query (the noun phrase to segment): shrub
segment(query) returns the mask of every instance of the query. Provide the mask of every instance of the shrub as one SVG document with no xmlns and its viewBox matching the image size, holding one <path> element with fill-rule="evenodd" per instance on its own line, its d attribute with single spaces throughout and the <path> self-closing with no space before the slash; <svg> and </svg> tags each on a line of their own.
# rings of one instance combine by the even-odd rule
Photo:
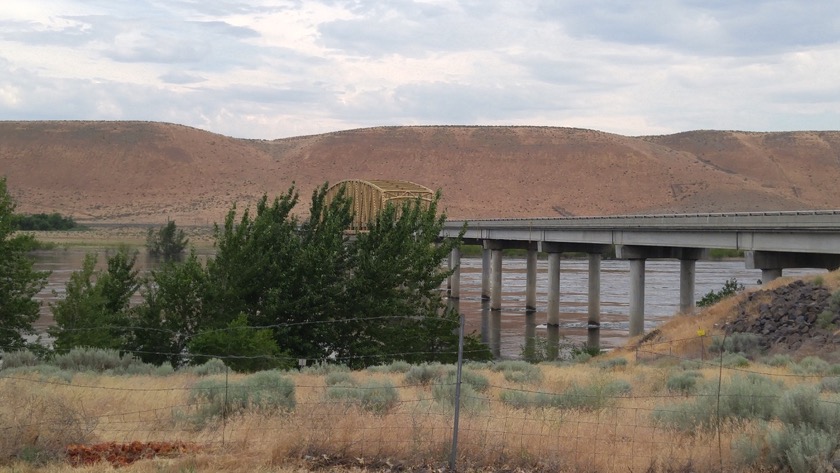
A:
<svg viewBox="0 0 840 473">
<path fill-rule="evenodd" d="M 723 355 L 722 362 L 723 366 L 730 368 L 739 368 L 748 367 L 750 363 L 746 357 L 739 353 L 726 353 Z"/>
<path fill-rule="evenodd" d="M 684 371 L 686 372 L 677 373 L 669 377 L 666 383 L 666 388 L 671 392 L 675 392 L 687 395 L 696 391 L 698 379 L 702 379 L 703 375 L 697 371 Z"/>
<path fill-rule="evenodd" d="M 756 465 L 763 468 L 796 472 L 833 471 L 831 462 L 840 444 L 838 437 L 840 433 L 840 406 L 822 401 L 815 387 L 800 385 L 783 394 L 777 405 L 776 415 L 782 423 L 781 429 L 769 431 L 762 439 L 754 441 L 743 439 L 736 444 L 736 454 L 744 465 Z"/>
<path fill-rule="evenodd" d="M 155 376 L 166 376 L 174 374 L 175 370 L 171 363 L 165 362 L 159 366 L 154 369 L 152 373 Z"/>
<path fill-rule="evenodd" d="M 246 407 L 261 410 L 280 410 L 289 411 L 294 409 L 295 405 L 295 398 L 294 394 L 295 388 L 294 384 L 292 380 L 284 376 L 282 372 L 275 370 L 257 372 L 244 379 L 241 384 L 248 394 L 249 399 Z"/>
<path fill-rule="evenodd" d="M 489 381 L 487 377 L 468 369 L 462 369 L 461 377 L 462 381 L 462 384 L 469 384 L 474 389 L 479 392 L 485 392 L 489 386 Z M 447 373 L 444 383 L 455 383 L 457 380 L 457 370 L 453 367 L 447 371 Z"/>
<path fill-rule="evenodd" d="M 407 362 L 400 360 L 396 360 L 385 366 L 385 372 L 390 373 L 407 373 L 411 369 L 412 365 Z"/>
<path fill-rule="evenodd" d="M 697 307 L 705 307 L 713 305 L 725 298 L 729 297 L 740 292 L 745 288 L 743 284 L 738 283 L 737 279 L 733 277 L 725 282 L 722 288 L 717 291 L 711 291 L 701 298 L 697 303 Z"/>
<path fill-rule="evenodd" d="M 224 362 L 217 358 L 212 358 L 205 362 L 204 364 L 192 366 L 189 369 L 190 372 L 198 376 L 204 376 L 222 374 L 228 369 Z"/>
<path fill-rule="evenodd" d="M 782 389 L 779 384 L 758 375 L 750 374 L 744 376 L 735 377 L 729 382 L 721 386 L 719 401 L 719 419 L 739 422 L 754 420 L 769 420 L 773 415 L 774 400 L 780 396 Z M 700 395 L 694 400 L 685 403 L 656 408 L 653 413 L 654 421 L 667 427 L 690 433 L 699 429 L 710 430 L 716 426 L 718 415 L 717 383 L 707 383 L 700 391 Z"/>
<path fill-rule="evenodd" d="M 614 404 L 617 397 L 630 393 L 631 388 L 630 384 L 622 380 L 612 380 L 614 381 L 598 382 L 583 386 L 578 386 L 574 385 L 567 389 L 552 400 L 553 407 L 564 409 L 575 409 L 591 411 L 599 410 Z"/>
<path fill-rule="evenodd" d="M 541 382 L 543 377 L 542 372 L 539 367 L 520 360 L 510 360 L 497 363 L 491 367 L 492 371 L 504 373 L 504 379 L 510 382 L 520 384 L 537 384 Z"/>
<path fill-rule="evenodd" d="M 516 409 L 524 409 L 535 406 L 535 403 L 532 396 L 525 392 L 512 390 L 506 390 L 501 392 L 499 396 L 502 403 Z"/>
<path fill-rule="evenodd" d="M 829 377 L 821 379 L 820 384 L 820 388 L 821 392 L 840 393 L 840 377 Z"/>
<path fill-rule="evenodd" d="M 224 379 L 212 378 L 200 380 L 194 384 L 190 391 L 189 403 L 201 405 L 193 421 L 201 426 L 213 419 L 225 414 L 234 414 L 241 413 L 247 410 L 268 411 L 292 411 L 295 406 L 295 393 L 294 384 L 290 379 L 283 376 L 282 372 L 275 370 L 256 373 L 237 382 L 230 382 L 226 383 Z"/>
<path fill-rule="evenodd" d="M 776 354 L 771 357 L 765 360 L 765 363 L 770 366 L 779 367 L 786 367 L 790 365 L 793 361 L 790 355 L 784 354 Z"/>
<path fill-rule="evenodd" d="M 330 386 L 326 392 L 326 397 L 329 399 L 357 405 L 363 409 L 372 412 L 380 414 L 385 413 L 397 405 L 399 398 L 397 390 L 389 380 L 373 380 L 359 386 L 354 386 L 343 384 Z"/>
<path fill-rule="evenodd" d="M 341 385 L 345 385 L 354 386 L 355 382 L 353 378 L 350 373 L 346 372 L 333 372 L 328 374 L 325 378 L 325 384 L 328 386 Z"/>
<path fill-rule="evenodd" d="M 791 371 L 796 374 L 809 375 L 818 375 L 827 374 L 831 369 L 831 365 L 820 357 L 810 356 L 804 358 L 798 363 L 791 367 Z"/>
<path fill-rule="evenodd" d="M 460 391 L 460 408 L 465 411 L 470 412 L 477 412 L 488 407 L 488 399 L 479 395 L 471 385 L 466 383 L 462 383 Z M 432 389 L 433 398 L 439 403 L 444 406 L 454 408 L 455 404 L 456 384 L 454 381 L 434 385 Z"/>
<path fill-rule="evenodd" d="M 767 437 L 769 452 L 766 461 L 771 465 L 782 468 L 787 467 L 792 473 L 806 473 L 822 471 L 834 471 L 831 462 L 834 452 L 837 448 L 838 441 L 835 436 L 827 432 L 806 426 L 792 426 L 788 425 L 777 431 L 771 431 Z"/>
<path fill-rule="evenodd" d="M 418 385 L 429 385 L 431 382 L 440 378 L 444 375 L 444 367 L 440 363 L 436 363 L 423 363 L 419 365 L 415 365 L 410 368 L 406 374 L 404 383 Z"/>
<path fill-rule="evenodd" d="M 628 394 L 631 390 L 630 384 L 622 380 L 602 380 L 591 384 L 582 386 L 572 385 L 563 392 L 558 394 L 550 393 L 540 393 L 530 394 L 519 391 L 503 391 L 500 395 L 501 402 L 518 409 L 533 407 L 541 408 L 574 409 L 590 411 L 599 410 L 615 404 L 618 397 Z"/>
<path fill-rule="evenodd" d="M 782 393 L 782 385 L 760 375 L 750 373 L 745 376 L 736 376 L 727 384 L 722 387 L 721 392 L 720 413 L 721 417 L 736 421 L 756 419 L 769 420 L 773 414 L 773 408 L 775 401 Z M 707 396 L 705 402 L 710 404 L 716 401 L 714 396 Z M 711 390 L 717 387 L 713 382 L 707 393 L 711 394 Z"/>
<path fill-rule="evenodd" d="M 245 313 L 240 313 L 237 318 L 229 322 L 225 330 L 207 330 L 199 332 L 188 343 L 189 351 L 194 354 L 193 358 L 194 362 L 200 362 L 215 357 L 224 357 L 231 368 L 239 372 L 255 372 L 264 370 L 288 368 L 292 367 L 292 362 L 286 353 L 282 352 L 273 337 L 272 331 L 268 329 L 257 329 L 249 326 Z"/>
<path fill-rule="evenodd" d="M 833 403 L 825 403 L 820 399 L 818 390 L 814 387 L 805 385 L 798 385 L 782 395 L 777 407 L 776 415 L 783 423 L 795 426 L 807 426 L 822 430 L 835 435 L 840 433 L 840 406 Z"/>
<path fill-rule="evenodd" d="M 733 460 L 735 464 L 741 470 L 745 470 L 764 461 L 766 454 L 762 449 L 753 439 L 746 435 L 740 435 L 733 440 L 732 445 L 732 450 Z"/>
<path fill-rule="evenodd" d="M 828 310 L 825 310 L 818 315 L 817 320 L 817 325 L 821 328 L 825 330 L 831 330 L 835 329 L 834 320 L 836 314 Z"/>
<path fill-rule="evenodd" d="M 684 370 L 690 371 L 691 370 L 695 370 L 702 369 L 704 365 L 704 362 L 700 360 L 689 359 L 683 360 L 679 363 L 679 367 Z"/>
<path fill-rule="evenodd" d="M 347 365 L 323 362 L 319 362 L 309 366 L 303 367 L 300 372 L 304 374 L 318 375 L 323 376 L 335 372 L 350 372 L 351 368 Z"/>
<path fill-rule="evenodd" d="M 743 332 L 737 332 L 729 335 L 723 339 L 719 337 L 714 337 L 709 348 L 710 352 L 719 353 L 722 351 L 729 353 L 739 353 L 750 354 L 758 352 L 760 349 L 761 336 L 755 333 Z"/>
<path fill-rule="evenodd" d="M 628 363 L 625 358 L 616 358 L 608 360 L 602 361 L 597 364 L 598 368 L 605 370 L 609 370 L 622 369 L 626 367 Z"/>
<path fill-rule="evenodd" d="M 35 366 L 41 363 L 41 362 L 35 354 L 28 350 L 20 350 L 6 353 L 2 357 L 2 364 L 0 364 L 0 370 L 7 369 L 30 366 Z"/>
<path fill-rule="evenodd" d="M 154 365 L 147 364 L 130 354 L 120 354 L 117 350 L 96 348 L 75 348 L 66 353 L 57 355 L 52 363 L 61 369 L 80 372 L 89 371 L 119 375 L 151 374 L 155 369 Z"/>
</svg>

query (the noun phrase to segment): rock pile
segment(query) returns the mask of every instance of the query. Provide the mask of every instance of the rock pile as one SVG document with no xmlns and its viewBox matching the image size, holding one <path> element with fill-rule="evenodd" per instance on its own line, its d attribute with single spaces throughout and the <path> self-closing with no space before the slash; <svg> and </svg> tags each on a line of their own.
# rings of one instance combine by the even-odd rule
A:
<svg viewBox="0 0 840 473">
<path fill-rule="evenodd" d="M 761 336 L 759 344 L 762 349 L 776 351 L 815 351 L 827 345 L 835 345 L 840 347 L 840 311 L 830 303 L 832 295 L 828 289 L 810 282 L 796 281 L 772 290 L 757 291 L 748 295 L 738 306 L 738 314 L 736 318 L 723 326 L 726 333 L 753 333 Z"/>
</svg>

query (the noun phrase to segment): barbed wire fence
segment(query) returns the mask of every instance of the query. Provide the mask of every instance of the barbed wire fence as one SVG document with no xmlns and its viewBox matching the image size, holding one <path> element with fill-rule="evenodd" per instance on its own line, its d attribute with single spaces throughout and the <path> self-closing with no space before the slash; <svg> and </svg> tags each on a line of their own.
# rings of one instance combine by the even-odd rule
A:
<svg viewBox="0 0 840 473">
<path fill-rule="evenodd" d="M 806 372 L 725 362 L 724 350 L 713 353 L 708 345 L 709 337 L 644 343 L 624 356 L 629 364 L 592 360 L 585 369 L 571 361 L 530 365 L 522 361 L 459 362 L 452 366 L 430 364 L 409 366 L 398 362 L 376 366 L 378 355 L 360 355 L 328 360 L 308 360 L 300 371 L 235 374 L 226 365 L 183 367 L 175 372 L 131 365 L 121 371 L 135 376 L 78 372 L 52 365 L 1 367 L 0 392 L 5 402 L 0 411 L 0 451 L 6 459 L 28 449 L 61 452 L 72 443 L 184 442 L 210 453 L 253 452 L 271 464 L 298 459 L 312 463 L 349 462 L 356 466 L 447 465 L 452 469 L 506 465 L 560 470 L 619 471 L 654 471 L 674 467 L 727 471 L 737 464 L 745 438 L 766 451 L 766 426 L 755 423 L 772 419 L 753 412 L 751 417 L 731 412 L 731 406 L 778 406 L 792 385 L 840 385 L 840 369 L 834 364 Z M 667 375 L 677 373 L 705 382 L 706 389 L 677 389 L 667 386 Z M 840 401 L 824 388 L 817 403 L 840 413 Z M 358 357 L 374 367 L 352 372 L 340 365 Z M 726 389 L 737 379 L 750 379 L 757 389 L 746 391 Z M 388 359 L 416 356 L 418 352 L 385 354 Z M 220 356 L 221 361 L 232 361 L 242 356 Z M 213 354 L 191 354 L 209 359 Z M 282 362 L 290 357 L 268 357 Z"/>
</svg>

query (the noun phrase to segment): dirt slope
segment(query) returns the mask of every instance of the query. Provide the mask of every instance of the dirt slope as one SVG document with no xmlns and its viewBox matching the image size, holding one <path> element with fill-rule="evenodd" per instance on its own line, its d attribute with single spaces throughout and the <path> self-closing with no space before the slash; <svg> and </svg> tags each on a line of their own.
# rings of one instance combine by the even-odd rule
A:
<svg viewBox="0 0 840 473">
<path fill-rule="evenodd" d="M 393 127 L 364 129 L 270 141 L 235 139 L 183 126 L 148 122 L 0 122 L 0 170 L 23 212 L 61 212 L 85 220 L 146 223 L 162 222 L 169 218 L 188 225 L 220 221 L 233 202 L 249 205 L 264 192 L 276 195 L 295 182 L 304 198 L 320 183 L 345 179 L 405 179 L 443 190 L 445 207 L 451 217 L 553 216 L 664 212 L 688 212 L 840 208 L 840 136 L 838 132 L 754 133 L 701 131 L 654 137 L 628 137 L 589 130 L 541 127 Z"/>
</svg>

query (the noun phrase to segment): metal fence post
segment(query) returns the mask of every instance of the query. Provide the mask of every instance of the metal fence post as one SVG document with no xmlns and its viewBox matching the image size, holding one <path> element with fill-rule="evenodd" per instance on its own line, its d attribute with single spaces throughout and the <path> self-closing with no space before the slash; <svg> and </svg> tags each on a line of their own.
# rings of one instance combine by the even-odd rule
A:
<svg viewBox="0 0 840 473">
<path fill-rule="evenodd" d="M 460 314 L 459 323 L 459 339 L 455 389 L 454 412 L 452 444 L 449 462 L 449 467 L 450 471 L 456 471 L 457 446 L 458 442 L 459 421 L 461 388 L 461 380 L 463 360 L 464 332 L 465 320 L 464 314 Z"/>
</svg>

